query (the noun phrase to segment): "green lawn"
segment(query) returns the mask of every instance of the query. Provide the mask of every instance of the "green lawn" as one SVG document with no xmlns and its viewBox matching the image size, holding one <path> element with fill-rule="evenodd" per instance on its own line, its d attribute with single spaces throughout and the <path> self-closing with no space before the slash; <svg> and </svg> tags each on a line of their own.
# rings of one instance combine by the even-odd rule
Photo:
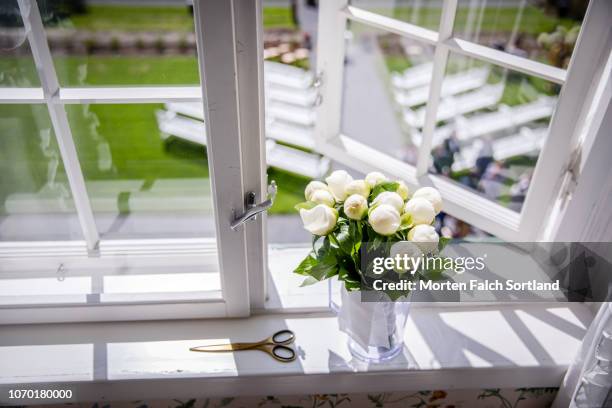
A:
<svg viewBox="0 0 612 408">
<path fill-rule="evenodd" d="M 208 171 L 205 148 L 182 140 L 170 139 L 165 142 L 161 139 L 154 113 L 163 106 L 156 104 L 139 104 L 109 105 L 95 104 L 90 106 L 72 105 L 67 106 L 74 139 L 77 146 L 80 162 L 87 181 L 104 180 L 144 180 L 146 184 L 160 179 L 177 178 L 208 178 Z M 173 85 L 198 83 L 197 63 L 194 57 L 169 56 L 163 57 L 109 57 L 90 56 L 86 57 L 56 57 L 55 62 L 60 82 L 65 86 L 134 85 L 154 84 Z M 29 106 L 4 106 L 0 111 L 0 119 L 21 118 L 18 122 L 29 126 L 25 130 L 11 130 L 9 126 L 1 129 L 2 167 L 6 172 L 0 187 L 0 203 L 11 192 L 22 191 L 37 192 L 47 179 L 47 161 L 42 155 L 39 145 L 38 129 L 44 128 L 36 122 L 48 117 L 43 105 L 37 106 L 35 115 Z M 276 179 L 279 186 L 279 195 L 271 213 L 294 213 L 293 205 L 303 200 L 303 191 L 308 179 L 271 169 L 269 179 Z M 32 68 L 27 64 L 19 64 L 18 69 L 14 69 L 16 60 L 2 60 L 0 64 L 0 70 L 11 70 L 23 73 Z M 111 149 L 112 167 L 107 169 L 100 165 L 101 150 L 106 146 Z M 27 133 L 21 140 L 7 136 L 11 133 Z M 59 171 L 58 178 L 66 180 L 63 172 Z M 26 180 L 19 179 L 21 173 L 28 175 Z"/>
<path fill-rule="evenodd" d="M 165 6 L 133 6 L 89 5 L 87 13 L 80 15 L 74 15 L 70 17 L 70 21 L 63 23 L 78 28 L 90 30 L 127 31 L 193 31 L 193 18 L 187 7 Z M 264 28 L 294 28 L 290 9 L 281 7 L 264 7 Z"/>
<path fill-rule="evenodd" d="M 523 11 L 518 32 L 528 34 L 538 34 L 544 31 L 553 31 L 558 24 L 563 25 L 569 28 L 577 23 L 572 19 L 561 19 L 555 16 L 546 14 L 540 7 L 526 6 Z M 481 32 L 512 32 L 519 8 L 507 8 L 485 7 L 480 28 Z M 439 24 L 441 12 L 441 8 L 421 7 L 417 13 L 416 24 L 437 31 Z M 397 7 L 391 10 L 371 9 L 371 11 L 381 13 L 403 21 L 413 22 L 413 9 L 409 7 Z M 461 33 L 465 30 L 469 20 L 470 9 L 466 7 L 460 7 L 457 11 L 455 21 L 455 32 L 461 37 Z M 478 10 L 473 18 L 478 21 Z"/>
</svg>

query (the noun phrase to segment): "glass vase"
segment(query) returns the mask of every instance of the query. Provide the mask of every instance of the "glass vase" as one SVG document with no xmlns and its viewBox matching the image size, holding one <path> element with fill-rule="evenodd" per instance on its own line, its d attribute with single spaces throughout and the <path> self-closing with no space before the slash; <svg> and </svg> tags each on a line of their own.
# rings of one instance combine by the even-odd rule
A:
<svg viewBox="0 0 612 408">
<path fill-rule="evenodd" d="M 357 291 L 348 292 L 343 286 L 341 295 L 342 301 L 338 314 L 340 330 L 349 336 L 348 346 L 352 355 L 359 360 L 370 363 L 378 363 L 388 361 L 399 355 L 403 348 L 405 329 L 410 306 L 409 296 L 392 301 L 383 293 L 375 293 L 378 297 L 377 301 L 362 301 L 361 292 Z"/>
</svg>

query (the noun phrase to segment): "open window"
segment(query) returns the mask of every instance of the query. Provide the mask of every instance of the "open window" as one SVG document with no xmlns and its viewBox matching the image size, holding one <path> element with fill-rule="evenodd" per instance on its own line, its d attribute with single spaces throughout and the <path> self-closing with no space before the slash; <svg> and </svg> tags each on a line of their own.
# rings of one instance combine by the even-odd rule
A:
<svg viewBox="0 0 612 408">
<path fill-rule="evenodd" d="M 444 0 L 439 8 L 420 1 L 382 3 L 378 2 L 337 0 L 321 2 L 319 13 L 317 68 L 322 102 L 317 110 L 316 149 L 361 173 L 376 170 L 404 179 L 411 188 L 431 184 L 442 192 L 447 213 L 506 241 L 533 241 L 539 239 L 547 210 L 557 196 L 561 183 L 565 189 L 572 172 L 571 157 L 579 156 L 580 146 L 577 135 L 592 89 L 593 78 L 600 76 L 607 49 L 596 45 L 599 38 L 609 38 L 604 23 L 598 24 L 597 8 L 606 6 L 593 0 L 580 26 L 575 20 L 547 18 L 540 9 L 523 1 L 509 8 L 476 1 Z"/>
<path fill-rule="evenodd" d="M 75 11 L 74 19 L 63 18 L 64 10 L 52 1 L 20 0 L 2 4 L 4 25 L 0 97 L 1 161 L 0 322 L 31 322 L 244 316 L 251 313 L 247 275 L 263 274 L 261 220 L 232 230 L 229 223 L 245 211 L 248 191 L 259 201 L 264 191 L 260 134 L 261 34 L 261 4 L 247 1 L 218 2 L 198 1 L 191 12 L 187 6 L 167 9 L 171 15 L 146 7 L 102 7 L 95 22 Z M 187 121 L 188 116 L 164 109 L 171 105 L 195 103 L 190 114 L 205 119 L 195 127 Z M 119 24 L 126 27 L 118 34 L 113 31 Z M 103 28 L 91 30 L 96 23 Z"/>
</svg>

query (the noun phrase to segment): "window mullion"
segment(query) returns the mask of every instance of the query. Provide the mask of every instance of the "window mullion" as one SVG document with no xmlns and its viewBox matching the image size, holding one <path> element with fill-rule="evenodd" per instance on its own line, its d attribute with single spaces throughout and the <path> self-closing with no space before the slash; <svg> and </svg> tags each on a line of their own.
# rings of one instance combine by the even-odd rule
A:
<svg viewBox="0 0 612 408">
<path fill-rule="evenodd" d="M 44 97 L 50 116 L 67 176 L 82 231 L 89 251 L 96 251 L 99 243 L 99 236 L 81 168 L 66 112 L 64 106 L 56 101 L 60 87 L 54 66 L 50 50 L 47 42 L 43 24 L 37 4 L 35 0 L 19 0 L 19 5 L 27 36 L 40 80 Z"/>
<path fill-rule="evenodd" d="M 584 124 L 581 120 L 584 111 L 588 111 L 590 104 L 588 98 L 592 88 L 600 78 L 610 52 L 612 41 L 612 34 L 609 23 L 612 19 L 612 8 L 608 0 L 591 0 L 567 71 L 567 79 L 561 91 L 556 109 L 550 123 L 546 142 L 539 155 L 530 187 L 524 203 L 519 230 L 525 240 L 538 240 L 545 217 L 559 191 L 562 179 L 569 175 L 572 150 L 578 148 L 578 131 Z"/>
<path fill-rule="evenodd" d="M 319 2 L 316 66 L 318 81 L 320 88 L 320 94 L 321 102 L 316 111 L 317 117 L 315 128 L 316 143 L 320 146 L 326 142 L 339 136 L 341 129 L 343 81 L 346 39 L 345 35 L 347 18 L 344 10 L 348 4 L 348 0 L 326 0 Z"/>
<path fill-rule="evenodd" d="M 246 234 L 244 226 L 235 231 L 230 228 L 231 221 L 245 210 L 245 181 L 243 175 L 239 99 L 238 85 L 241 81 L 237 64 L 237 48 L 242 47 L 236 40 L 235 0 L 228 1 L 208 0 L 195 0 L 194 5 L 194 15 L 199 68 L 204 105 L 208 158 L 217 236 L 222 291 L 226 304 L 226 314 L 233 317 L 246 316 L 250 313 L 250 304 L 246 256 Z"/>
<path fill-rule="evenodd" d="M 245 191 L 256 192 L 256 200 L 260 202 L 266 199 L 266 169 L 264 130 L 264 109 L 263 50 L 263 13 L 261 1 L 245 0 L 234 0 L 234 12 L 238 50 L 237 55 L 238 95 L 242 151 L 249 152 L 242 157 Z M 263 309 L 266 297 L 267 267 L 267 243 L 265 239 L 265 227 L 267 223 L 264 215 L 245 225 L 247 244 L 247 260 L 251 309 Z"/>
<path fill-rule="evenodd" d="M 455 17 L 457 6 L 457 0 L 444 0 L 438 35 L 438 41 L 436 45 L 433 63 L 433 67 L 432 78 L 430 83 L 429 94 L 423 129 L 423 135 L 421 143 L 419 147 L 419 153 L 416 166 L 417 170 L 417 177 L 426 174 L 428 170 L 430 161 L 430 153 L 432 145 L 433 136 L 437 121 L 437 115 L 441 92 L 442 84 L 444 78 L 446 66 L 449 54 L 449 48 L 443 43 L 447 40 L 452 37 Z"/>
</svg>

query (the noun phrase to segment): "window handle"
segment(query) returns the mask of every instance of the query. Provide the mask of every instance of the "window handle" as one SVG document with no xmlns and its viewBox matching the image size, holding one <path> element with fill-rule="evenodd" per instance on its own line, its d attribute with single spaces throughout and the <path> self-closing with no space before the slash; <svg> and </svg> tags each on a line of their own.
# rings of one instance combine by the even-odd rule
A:
<svg viewBox="0 0 612 408">
<path fill-rule="evenodd" d="M 237 230 L 240 226 L 248 221 L 255 220 L 259 214 L 266 211 L 272 207 L 277 191 L 277 186 L 274 179 L 268 187 L 267 200 L 257 204 L 255 202 L 256 196 L 254 192 L 248 192 L 246 198 L 246 210 L 241 216 L 235 216 L 230 225 L 232 230 Z"/>
</svg>

